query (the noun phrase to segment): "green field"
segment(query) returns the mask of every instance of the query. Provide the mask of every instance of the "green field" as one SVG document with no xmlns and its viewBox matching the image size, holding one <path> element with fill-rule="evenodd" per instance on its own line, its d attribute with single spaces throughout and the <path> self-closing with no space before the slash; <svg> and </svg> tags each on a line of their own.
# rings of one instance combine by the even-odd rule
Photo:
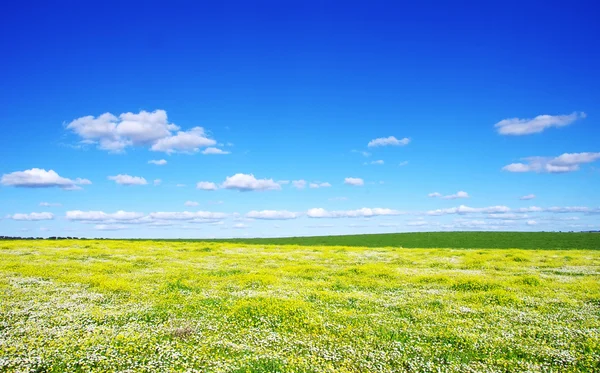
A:
<svg viewBox="0 0 600 373">
<path fill-rule="evenodd" d="M 540 233 L 521 249 L 417 249 L 357 247 L 358 242 L 371 247 L 377 240 L 353 241 L 348 237 L 340 238 L 340 246 L 318 246 L 314 238 L 302 243 L 307 246 L 253 245 L 245 243 L 93 240 L 71 241 L 0 241 L 0 372 L 600 372 L 600 255 L 595 234 L 559 236 L 558 243 L 545 243 L 543 251 L 533 249 L 552 236 Z M 476 233 L 469 245 L 462 234 L 456 234 L 454 243 L 446 241 L 438 246 L 467 247 L 483 245 Z M 381 246 L 392 246 L 397 237 L 412 237 L 399 244 L 410 248 L 413 236 L 382 236 Z M 499 235 L 484 246 L 497 247 L 507 236 Z M 318 238 L 331 244 L 336 238 Z M 571 250 L 552 250 L 556 246 Z M 573 242 L 561 237 L 576 237 Z"/>
<path fill-rule="evenodd" d="M 575 249 L 579 248 L 592 249 L 600 249 L 600 233 L 564 232 L 420 232 L 414 233 L 370 234 L 358 235 L 330 236 L 271 238 L 230 239 L 221 241 L 252 244 L 296 245 L 315 246 L 347 246 L 380 247 L 427 248 L 509 248 L 532 249 Z"/>
</svg>

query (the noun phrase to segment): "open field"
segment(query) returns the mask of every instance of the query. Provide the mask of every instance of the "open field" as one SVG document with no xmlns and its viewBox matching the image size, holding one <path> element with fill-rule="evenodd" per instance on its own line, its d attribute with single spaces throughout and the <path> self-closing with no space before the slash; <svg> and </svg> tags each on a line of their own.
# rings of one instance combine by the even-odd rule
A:
<svg viewBox="0 0 600 373">
<path fill-rule="evenodd" d="M 269 238 L 230 239 L 225 241 L 230 242 L 253 244 L 296 245 L 315 246 L 347 246 L 380 247 L 429 248 L 509 248 L 532 249 L 572 249 L 576 248 L 595 249 L 600 249 L 600 233 L 574 232 L 418 232 L 411 233 L 368 234 L 358 235 Z"/>
<path fill-rule="evenodd" d="M 213 242 L 125 241 L 63 241 L 0 241 L 0 371 L 5 372 L 336 372 L 587 372 L 600 371 L 600 253 L 594 243 L 571 250 L 548 250 L 494 249 L 412 249 L 341 246 L 274 246 Z"/>
</svg>

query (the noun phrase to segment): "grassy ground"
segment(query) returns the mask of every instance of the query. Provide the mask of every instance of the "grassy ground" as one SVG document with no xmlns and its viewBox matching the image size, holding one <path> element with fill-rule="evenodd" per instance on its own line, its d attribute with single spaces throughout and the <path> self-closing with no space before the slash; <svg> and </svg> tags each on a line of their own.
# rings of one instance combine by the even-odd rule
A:
<svg viewBox="0 0 600 373">
<path fill-rule="evenodd" d="M 533 249 L 572 249 L 577 248 L 600 249 L 600 233 L 540 232 L 419 232 L 411 233 L 373 234 L 334 236 L 295 237 L 275 238 L 228 239 L 227 242 L 251 244 L 302 245 L 309 246 L 339 246 L 387 247 L 422 248 L 510 248 Z"/>
<path fill-rule="evenodd" d="M 0 372 L 112 372 L 504 372 L 591 372 L 600 370 L 600 252 L 591 250 L 476 250 L 295 246 L 257 246 L 212 242 L 114 241 L 0 241 Z"/>
</svg>

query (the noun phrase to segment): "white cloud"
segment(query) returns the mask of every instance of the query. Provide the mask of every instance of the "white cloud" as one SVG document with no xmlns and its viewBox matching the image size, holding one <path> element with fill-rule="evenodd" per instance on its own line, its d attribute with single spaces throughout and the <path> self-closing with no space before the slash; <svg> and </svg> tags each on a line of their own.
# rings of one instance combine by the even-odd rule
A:
<svg viewBox="0 0 600 373">
<path fill-rule="evenodd" d="M 513 163 L 503 167 L 502 169 L 509 172 L 526 172 L 549 173 L 562 173 L 575 171 L 579 170 L 581 164 L 590 163 L 600 159 L 600 152 L 584 152 L 582 153 L 565 153 L 556 157 L 528 157 L 523 159 L 527 163 Z"/>
<path fill-rule="evenodd" d="M 264 210 L 262 211 L 251 211 L 246 214 L 246 217 L 252 219 L 278 220 L 282 220 L 295 219 L 300 215 L 297 213 L 283 210 L 279 211 L 275 210 Z"/>
<path fill-rule="evenodd" d="M 276 190 L 280 190 L 282 186 L 271 179 L 256 179 L 253 174 L 245 174 L 239 173 L 232 176 L 226 178 L 226 179 L 222 185 L 223 188 L 228 189 L 233 189 L 241 191 L 253 191 Z"/>
<path fill-rule="evenodd" d="M 531 226 L 536 225 L 537 225 L 537 222 L 534 220 L 528 220 L 526 224 Z"/>
<path fill-rule="evenodd" d="M 322 208 L 312 208 L 307 211 L 306 216 L 313 218 L 329 218 L 362 217 L 388 216 L 399 215 L 403 213 L 399 211 L 391 209 L 383 208 L 363 208 L 355 210 L 337 211 L 328 211 Z"/>
<path fill-rule="evenodd" d="M 221 149 L 213 147 L 209 147 L 202 151 L 202 154 L 209 155 L 211 154 L 216 155 L 223 155 L 230 154 L 230 152 L 229 151 L 225 151 Z"/>
<path fill-rule="evenodd" d="M 234 225 L 233 228 L 238 229 L 245 229 L 251 227 L 247 225 L 242 223 L 238 223 Z"/>
<path fill-rule="evenodd" d="M 116 230 L 123 230 L 128 228 L 127 226 L 123 225 L 103 224 L 99 224 L 94 226 L 94 228 L 97 230 L 107 231 Z"/>
<path fill-rule="evenodd" d="M 371 161 L 370 164 L 373 165 L 383 165 L 384 163 L 384 161 L 382 160 L 374 160 L 376 161 Z"/>
<path fill-rule="evenodd" d="M 194 207 L 199 205 L 199 203 L 195 201 L 186 201 L 184 204 L 185 206 Z"/>
<path fill-rule="evenodd" d="M 211 182 L 203 181 L 201 181 L 196 184 L 196 188 L 202 190 L 211 191 L 216 190 L 219 188 L 218 187 L 215 183 Z"/>
<path fill-rule="evenodd" d="M 532 119 L 521 119 L 517 118 L 505 119 L 495 124 L 495 127 L 500 134 L 507 135 L 524 135 L 543 132 L 546 128 L 557 127 L 562 127 L 571 124 L 577 120 L 585 118 L 587 114 L 583 113 L 574 112 L 568 115 L 558 115 L 554 116 L 550 115 L 540 115 Z"/>
<path fill-rule="evenodd" d="M 276 182 L 281 185 L 286 185 L 290 183 L 290 181 L 288 180 L 280 180 Z"/>
<path fill-rule="evenodd" d="M 444 199 L 454 199 L 465 198 L 469 198 L 469 194 L 463 191 L 458 191 L 458 192 L 454 194 L 448 195 L 441 197 Z"/>
<path fill-rule="evenodd" d="M 305 188 L 307 183 L 306 181 L 301 179 L 302 180 L 296 180 L 292 181 L 292 186 L 295 188 L 299 189 L 303 189 Z"/>
<path fill-rule="evenodd" d="M 333 186 L 329 183 L 327 182 L 313 182 L 309 184 L 310 189 L 311 188 L 320 188 L 329 187 Z"/>
<path fill-rule="evenodd" d="M 344 184 L 356 186 L 363 186 L 364 184 L 364 180 L 361 178 L 348 177 L 344 179 Z"/>
<path fill-rule="evenodd" d="M 155 179 L 153 182 L 154 185 L 157 186 L 161 184 L 162 180 L 160 179 Z"/>
<path fill-rule="evenodd" d="M 215 140 L 207 138 L 203 128 L 201 127 L 195 127 L 188 131 L 178 131 L 176 135 L 174 135 L 162 138 L 155 143 L 151 148 L 152 151 L 159 151 L 169 153 L 167 154 L 178 152 L 189 153 L 198 151 L 200 147 L 208 147 L 216 144 Z"/>
<path fill-rule="evenodd" d="M 18 213 L 11 216 L 9 216 L 12 220 L 27 221 L 53 220 L 55 216 L 51 213 L 47 212 L 35 213 L 37 212 L 31 212 L 33 213 L 26 214 L 22 213 Z"/>
<path fill-rule="evenodd" d="M 78 178 L 73 180 L 59 176 L 54 170 L 45 171 L 45 169 L 33 168 L 28 170 L 13 172 L 8 174 L 4 174 L 0 180 L 0 184 L 7 186 L 34 188 L 58 187 L 65 190 L 76 190 L 81 189 L 80 185 L 88 185 L 92 183 L 87 179 Z"/>
<path fill-rule="evenodd" d="M 456 214 L 483 213 L 502 213 L 509 212 L 510 208 L 506 206 L 493 206 L 481 208 L 474 208 L 463 205 L 458 206 L 460 207 L 432 210 L 427 212 L 428 215 L 432 215 L 437 216 L 437 215 Z"/>
<path fill-rule="evenodd" d="M 368 144 L 368 147 L 391 146 L 402 146 L 406 145 L 411 142 L 409 138 L 404 138 L 399 140 L 393 136 L 388 136 L 390 137 L 384 138 L 384 137 L 371 140 Z"/>
<path fill-rule="evenodd" d="M 152 164 L 161 166 L 162 165 L 166 165 L 167 163 L 168 162 L 164 159 L 159 159 L 161 160 L 152 160 L 148 161 L 148 164 Z"/>
<path fill-rule="evenodd" d="M 130 146 L 151 146 L 151 150 L 170 153 L 175 152 L 195 152 L 200 147 L 215 145 L 217 141 L 207 138 L 202 127 L 195 127 L 188 131 L 180 131 L 180 127 L 168 122 L 166 110 L 157 110 L 152 112 L 142 111 L 138 113 L 124 113 L 117 116 L 110 113 L 103 114 L 98 117 L 88 116 L 75 119 L 65 127 L 82 138 L 82 142 L 97 144 L 100 149 L 116 152 L 120 152 Z M 173 131 L 178 131 L 174 136 Z"/>
<path fill-rule="evenodd" d="M 400 167 L 408 165 L 410 163 L 407 161 L 403 161 L 399 163 L 399 165 Z"/>
<path fill-rule="evenodd" d="M 52 203 L 46 202 L 42 202 L 38 204 L 40 205 L 38 206 L 47 207 L 58 207 L 63 206 L 59 203 Z"/>
<path fill-rule="evenodd" d="M 102 211 L 90 211 L 72 210 L 66 212 L 66 219 L 73 221 L 92 222 L 104 222 L 117 221 L 121 222 L 130 221 L 138 221 L 144 217 L 144 213 L 134 212 L 129 212 L 121 210 L 114 213 L 106 213 Z"/>
<path fill-rule="evenodd" d="M 537 197 L 533 194 L 530 194 L 522 196 L 518 199 L 523 200 L 530 200 L 535 198 Z"/>
<path fill-rule="evenodd" d="M 129 186 L 134 185 L 146 185 L 147 183 L 146 179 L 142 177 L 132 176 L 125 174 L 118 174 L 120 175 L 113 176 L 109 176 L 108 179 L 111 180 L 115 181 L 117 184 Z"/>
<path fill-rule="evenodd" d="M 450 199 L 469 198 L 469 196 L 467 192 L 462 191 L 458 191 L 457 193 L 449 195 L 445 195 L 445 196 L 437 192 L 430 193 L 429 192 L 428 197 L 435 198 Z"/>
</svg>

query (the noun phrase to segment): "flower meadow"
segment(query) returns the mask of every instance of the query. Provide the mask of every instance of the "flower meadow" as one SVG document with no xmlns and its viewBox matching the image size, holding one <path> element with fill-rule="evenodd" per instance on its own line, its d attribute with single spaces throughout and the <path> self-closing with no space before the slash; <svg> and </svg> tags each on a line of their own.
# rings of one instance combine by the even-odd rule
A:
<svg viewBox="0 0 600 373">
<path fill-rule="evenodd" d="M 373 248 L 336 246 L 253 245 L 240 243 L 94 240 L 64 240 L 56 241 L 0 241 L 0 372 L 600 372 L 600 250 L 434 249 Z"/>
</svg>

